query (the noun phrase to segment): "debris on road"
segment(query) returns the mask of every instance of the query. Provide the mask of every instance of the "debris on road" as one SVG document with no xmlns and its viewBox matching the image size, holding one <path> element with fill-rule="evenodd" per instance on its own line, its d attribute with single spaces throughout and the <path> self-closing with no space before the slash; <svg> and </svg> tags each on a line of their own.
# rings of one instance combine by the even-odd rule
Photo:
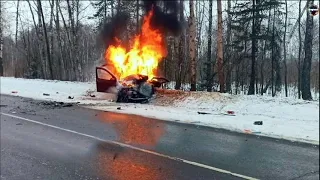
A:
<svg viewBox="0 0 320 180">
<path fill-rule="evenodd" d="M 117 107 L 117 110 L 121 110 L 121 107 Z"/>
<path fill-rule="evenodd" d="M 244 133 L 249 134 L 261 134 L 261 132 L 259 131 L 252 131 L 248 129 L 246 129 L 245 128 Z"/>
<path fill-rule="evenodd" d="M 198 114 L 210 114 L 212 113 L 202 112 L 198 112 Z"/>
<path fill-rule="evenodd" d="M 66 103 L 62 102 L 50 101 L 43 101 L 45 102 L 40 102 L 36 104 L 47 106 L 59 108 L 64 107 L 71 107 L 75 104 L 77 103 Z"/>
<path fill-rule="evenodd" d="M 74 97 L 68 96 L 68 99 L 74 99 Z"/>
<path fill-rule="evenodd" d="M 42 94 L 45 96 L 50 96 L 50 94 L 44 93 Z"/>
<path fill-rule="evenodd" d="M 66 103 L 68 104 L 63 104 L 62 107 L 72 107 L 74 105 L 70 103 Z"/>
<path fill-rule="evenodd" d="M 90 97 L 97 97 L 93 94 L 90 94 Z"/>
<path fill-rule="evenodd" d="M 263 121 L 256 121 L 255 120 L 254 125 L 263 125 Z"/>
</svg>

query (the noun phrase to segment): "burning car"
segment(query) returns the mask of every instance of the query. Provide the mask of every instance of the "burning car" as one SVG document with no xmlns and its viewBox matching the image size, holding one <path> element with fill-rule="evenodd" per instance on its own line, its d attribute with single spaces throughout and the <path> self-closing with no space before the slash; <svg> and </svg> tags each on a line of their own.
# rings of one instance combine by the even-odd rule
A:
<svg viewBox="0 0 320 180">
<path fill-rule="evenodd" d="M 119 18 L 127 16 L 117 16 L 104 26 L 102 33 L 106 48 L 103 59 L 106 61 L 104 66 L 96 67 L 96 74 L 97 92 L 111 92 L 117 94 L 117 102 L 147 102 L 154 94 L 156 89 L 169 80 L 166 79 L 157 75 L 162 73 L 158 65 L 168 54 L 166 42 L 166 33 L 170 28 L 163 28 L 170 25 L 172 31 L 171 23 L 160 25 L 165 21 L 158 22 L 159 17 L 167 17 L 168 21 L 164 22 L 171 22 L 168 20 L 172 19 L 172 15 L 165 16 L 160 12 L 158 8 L 154 6 L 154 2 L 145 1 L 147 14 L 143 17 L 141 29 L 138 33 L 126 40 L 122 40 L 120 33 L 124 26 L 126 21 L 120 21 L 126 18 Z M 172 24 L 178 24 L 178 20 L 177 23 Z"/>
<path fill-rule="evenodd" d="M 148 102 L 152 98 L 157 88 L 160 88 L 164 83 L 169 82 L 166 78 L 160 77 L 154 77 L 150 79 L 145 75 L 138 74 L 134 74 L 127 76 L 120 80 L 118 80 L 114 74 L 105 67 L 103 66 L 101 67 L 96 67 L 96 87 L 98 92 L 108 92 L 117 94 L 117 102 L 126 102 L 124 103 L 133 102 L 141 103 Z"/>
</svg>

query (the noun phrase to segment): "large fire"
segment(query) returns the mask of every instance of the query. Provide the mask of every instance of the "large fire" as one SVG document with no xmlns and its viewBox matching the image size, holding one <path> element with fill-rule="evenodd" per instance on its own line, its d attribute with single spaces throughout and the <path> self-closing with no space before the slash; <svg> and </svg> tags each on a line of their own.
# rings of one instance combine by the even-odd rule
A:
<svg viewBox="0 0 320 180">
<path fill-rule="evenodd" d="M 130 44 L 130 49 L 126 50 L 125 46 L 122 45 L 119 39 L 116 40 L 121 44 L 117 46 L 111 45 L 109 46 L 106 52 L 105 59 L 111 62 L 116 72 L 113 72 L 118 75 L 120 79 L 133 74 L 138 74 L 147 75 L 150 79 L 156 75 L 157 68 L 159 63 L 167 54 L 166 45 L 165 46 L 164 35 L 160 31 L 151 27 L 151 19 L 153 15 L 153 11 L 150 11 L 144 18 L 141 33 L 135 36 L 133 40 Z"/>
</svg>

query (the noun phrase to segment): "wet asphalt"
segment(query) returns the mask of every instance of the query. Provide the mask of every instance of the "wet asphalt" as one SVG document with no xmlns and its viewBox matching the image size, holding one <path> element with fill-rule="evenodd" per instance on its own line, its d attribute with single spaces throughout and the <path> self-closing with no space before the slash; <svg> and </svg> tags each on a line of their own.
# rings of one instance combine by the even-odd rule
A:
<svg viewBox="0 0 320 180">
<path fill-rule="evenodd" d="M 55 104 L 23 98 L 1 95 L 1 112 L 39 122 L 44 124 L 35 123 L 1 114 L 1 179 L 16 180 L 27 179 L 90 179 L 131 180 L 202 179 L 244 179 L 221 170 L 225 170 L 250 178 L 279 180 L 292 179 L 319 179 L 319 146 L 308 144 L 232 132 L 225 130 L 158 120 L 140 116 L 92 110 L 77 105 L 62 107 L 66 104 Z M 197 165 L 192 165 L 173 158 L 181 158 L 192 162 Z M 130 147 L 124 147 L 111 142 L 112 141 L 130 145 Z M 149 151 L 142 151 L 131 147 L 135 147 Z M 45 124 L 53 125 L 59 128 L 50 127 Z M 206 164 L 209 168 L 199 167 Z M 160 153 L 160 156 L 150 152 Z"/>
</svg>

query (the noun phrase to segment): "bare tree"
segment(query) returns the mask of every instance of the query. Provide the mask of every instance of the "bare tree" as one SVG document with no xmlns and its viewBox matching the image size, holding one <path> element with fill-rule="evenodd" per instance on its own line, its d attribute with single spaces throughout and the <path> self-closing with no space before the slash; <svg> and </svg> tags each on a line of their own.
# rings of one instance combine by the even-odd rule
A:
<svg viewBox="0 0 320 180">
<path fill-rule="evenodd" d="M 312 52 L 313 32 L 313 17 L 310 12 L 308 14 L 307 12 L 306 28 L 304 44 L 304 55 L 305 55 L 303 63 L 302 76 L 302 98 L 305 100 L 312 100 L 312 97 L 310 87 L 310 77 L 312 58 Z M 311 7 L 312 6 L 314 1 L 312 0 L 308 0 L 307 3 L 308 3 L 308 7 Z"/>
<path fill-rule="evenodd" d="M 286 56 L 287 58 L 286 54 L 287 56 L 286 45 L 287 45 L 286 42 L 287 25 L 287 17 L 288 13 L 287 0 L 285 0 L 285 20 L 284 29 L 285 27 L 284 32 L 283 43 L 284 59 L 284 74 L 285 90 L 285 96 L 288 97 L 288 90 L 287 73 L 287 61 Z"/>
<path fill-rule="evenodd" d="M 0 1 L 0 76 L 3 76 L 4 75 L 3 66 L 3 18 L 4 20 L 3 15 L 4 17 L 2 1 Z"/>
<path fill-rule="evenodd" d="M 185 56 L 184 55 L 184 49 L 185 43 L 184 45 L 185 36 L 184 31 L 183 29 L 181 34 L 180 34 L 178 50 L 177 68 L 176 73 L 176 80 L 175 89 L 180 89 L 181 87 L 183 64 Z M 184 22 L 184 1 L 182 0 L 180 0 L 179 5 L 180 12 L 179 14 L 180 22 Z"/>
<path fill-rule="evenodd" d="M 226 68 L 226 92 L 231 93 L 232 93 L 231 88 L 231 83 L 232 79 L 231 74 L 232 76 L 231 63 L 231 19 L 231 12 L 230 14 L 231 8 L 231 0 L 227 0 L 227 11 L 228 15 L 227 18 L 227 32 L 226 47 L 226 51 L 224 51 L 224 52 L 226 56 L 227 57 L 223 60 L 226 61 L 227 61 Z"/>
<path fill-rule="evenodd" d="M 257 24 L 258 24 L 256 16 L 258 16 L 256 10 L 256 0 L 253 0 L 253 7 L 252 27 L 252 41 L 251 58 L 251 67 L 250 82 L 249 86 L 248 95 L 252 95 L 255 94 L 255 81 L 256 75 L 255 71 L 256 67 L 255 68 L 256 58 L 256 50 L 257 42 L 256 38 Z"/>
<path fill-rule="evenodd" d="M 301 15 L 302 17 L 301 10 L 301 0 L 299 0 L 299 9 L 298 26 L 299 41 L 299 45 L 298 60 L 298 97 L 300 100 L 301 96 L 301 54 L 302 48 L 301 31 Z"/>
<path fill-rule="evenodd" d="M 220 87 L 220 91 L 221 93 L 225 92 L 225 83 L 224 76 L 223 59 L 223 35 L 222 18 L 222 9 L 221 0 L 217 0 L 218 14 L 218 32 L 217 45 L 217 49 L 218 67 L 219 81 Z"/>
<path fill-rule="evenodd" d="M 189 18 L 189 49 L 191 65 L 191 91 L 196 91 L 196 67 L 197 69 L 196 60 L 196 41 L 195 43 L 196 33 L 195 17 L 194 12 L 194 4 L 193 0 L 189 0 L 190 17 Z"/>
<path fill-rule="evenodd" d="M 45 39 L 46 51 L 48 52 L 46 53 L 48 61 L 49 71 L 49 78 L 52 79 L 53 79 L 53 71 L 50 53 L 50 49 L 49 40 L 47 32 L 47 28 L 45 22 L 43 11 L 42 7 L 41 0 L 38 0 L 38 7 L 40 12 L 39 12 L 41 16 L 41 22 L 43 27 Z"/>
<path fill-rule="evenodd" d="M 210 92 L 212 91 L 212 72 L 211 74 L 212 68 L 211 50 L 212 38 L 212 12 L 213 0 L 209 0 L 209 22 L 208 39 L 208 46 L 207 44 L 208 52 L 207 56 L 206 73 L 206 81 L 207 91 Z"/>
</svg>

